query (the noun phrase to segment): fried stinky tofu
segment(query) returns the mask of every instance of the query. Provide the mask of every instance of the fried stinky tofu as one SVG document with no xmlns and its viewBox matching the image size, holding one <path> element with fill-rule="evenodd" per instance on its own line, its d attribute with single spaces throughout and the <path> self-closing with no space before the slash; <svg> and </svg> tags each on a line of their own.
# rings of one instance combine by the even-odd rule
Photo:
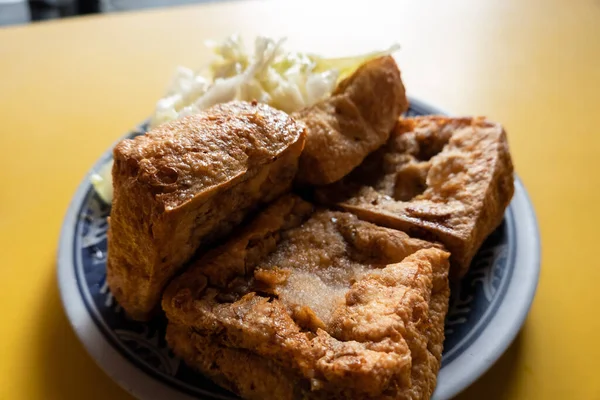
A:
<svg viewBox="0 0 600 400">
<path fill-rule="evenodd" d="M 449 292 L 448 281 L 449 255 L 440 245 L 413 238 L 402 232 L 377 226 L 361 220 L 349 213 L 317 209 L 294 195 L 287 195 L 275 202 L 229 242 L 207 253 L 167 287 L 162 304 L 168 318 L 167 343 L 187 363 L 229 390 L 247 399 L 428 399 L 434 390 L 441 357 Z"/>
<path fill-rule="evenodd" d="M 502 221 L 504 212 L 514 193 L 513 168 L 505 132 L 501 125 L 482 118 L 451 118 L 439 116 L 426 116 L 414 118 L 400 119 L 387 144 L 367 158 L 364 163 L 343 180 L 318 191 L 316 196 L 320 201 L 331 205 L 336 204 L 344 210 L 354 213 L 360 218 L 379 225 L 402 230 L 412 236 L 443 243 L 451 254 L 451 276 L 458 278 L 466 273 L 474 256 L 485 239 Z"/>
<path fill-rule="evenodd" d="M 332 183 L 342 178 L 360 164 L 368 154 L 385 144 L 399 116 L 408 109 L 408 103 L 398 67 L 392 56 L 384 56 L 365 63 L 352 75 L 338 84 L 331 96 L 318 103 L 292 114 L 292 117 L 305 123 L 307 127 L 306 146 L 301 156 L 298 174 L 298 181 L 306 184 L 321 185 Z"/>
<path fill-rule="evenodd" d="M 159 302 L 165 284 L 190 258 L 197 250 L 205 247 L 228 234 L 251 211 L 275 199 L 288 190 L 296 174 L 299 157 L 304 145 L 305 128 L 287 115 L 268 106 L 241 102 L 232 102 L 212 107 L 204 112 L 159 126 L 144 135 L 122 141 L 114 149 L 113 181 L 114 195 L 108 235 L 107 278 L 111 291 L 120 304 L 131 317 L 138 320 L 148 319 Z"/>
</svg>

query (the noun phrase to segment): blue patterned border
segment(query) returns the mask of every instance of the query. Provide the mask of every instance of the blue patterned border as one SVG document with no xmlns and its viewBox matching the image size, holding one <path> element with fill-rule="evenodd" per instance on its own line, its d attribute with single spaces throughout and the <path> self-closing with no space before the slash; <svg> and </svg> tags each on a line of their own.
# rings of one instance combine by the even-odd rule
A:
<svg viewBox="0 0 600 400">
<path fill-rule="evenodd" d="M 516 263 L 517 246 L 514 216 L 513 210 L 509 206 L 502 224 L 488 238 L 474 259 L 468 274 L 460 283 L 454 284 L 451 290 L 450 306 L 446 317 L 444 351 L 442 362 L 442 368 L 450 363 L 466 350 L 479 337 L 501 305 L 511 281 Z"/>
</svg>

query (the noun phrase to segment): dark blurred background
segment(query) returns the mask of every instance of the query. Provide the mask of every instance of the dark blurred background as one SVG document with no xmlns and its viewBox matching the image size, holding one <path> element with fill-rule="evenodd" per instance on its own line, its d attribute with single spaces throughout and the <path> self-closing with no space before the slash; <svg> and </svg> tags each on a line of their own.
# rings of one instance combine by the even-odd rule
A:
<svg viewBox="0 0 600 400">
<path fill-rule="evenodd" d="M 5 25 L 22 24 L 34 21 L 46 20 L 88 14 L 113 12 L 178 5 L 211 2 L 220 0 L 0 0 L 0 26 Z"/>
</svg>

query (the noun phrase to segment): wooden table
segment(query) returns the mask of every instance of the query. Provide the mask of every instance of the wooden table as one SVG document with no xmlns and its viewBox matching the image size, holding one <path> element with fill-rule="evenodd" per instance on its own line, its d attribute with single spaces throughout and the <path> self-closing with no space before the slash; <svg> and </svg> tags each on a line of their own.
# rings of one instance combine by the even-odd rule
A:
<svg viewBox="0 0 600 400">
<path fill-rule="evenodd" d="M 542 273 L 537 296 L 523 330 L 508 351 L 492 369 L 459 398 L 466 399 L 599 399 L 600 266 L 596 255 L 600 213 L 600 2 L 596 0 L 566 1 L 557 0 L 520 2 L 516 0 L 432 2 L 400 1 L 387 4 L 371 0 L 359 4 L 303 1 L 233 2 L 201 6 L 83 18 L 0 29 L 0 308 L 2 315 L 0 350 L 0 399 L 123 399 L 130 398 L 95 365 L 75 336 L 61 308 L 55 275 L 55 255 L 61 221 L 74 190 L 95 159 L 117 138 L 151 113 L 176 64 L 201 66 L 210 56 L 202 41 L 238 32 L 250 38 L 259 33 L 289 37 L 289 47 L 334 55 L 361 52 L 399 42 L 403 47 L 398 58 L 409 93 L 457 114 L 483 114 L 505 123 L 517 171 L 534 201 L 541 229 L 543 254 Z"/>
</svg>

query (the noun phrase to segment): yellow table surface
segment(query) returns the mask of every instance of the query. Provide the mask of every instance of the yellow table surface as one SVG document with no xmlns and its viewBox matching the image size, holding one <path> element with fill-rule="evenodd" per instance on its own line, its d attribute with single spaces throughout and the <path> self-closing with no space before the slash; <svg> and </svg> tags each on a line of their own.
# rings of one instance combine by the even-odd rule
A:
<svg viewBox="0 0 600 400">
<path fill-rule="evenodd" d="M 600 266 L 597 258 L 600 194 L 600 2 L 596 0 L 564 1 L 518 0 L 430 2 L 402 1 L 385 3 L 370 0 L 361 4 L 303 1 L 237 2 L 80 18 L 0 29 L 0 399 L 124 399 L 131 398 L 99 369 L 76 338 L 61 307 L 55 274 L 55 259 L 61 221 L 78 183 L 100 154 L 129 129 L 149 115 L 177 65 L 202 66 L 210 57 L 202 41 L 238 32 L 251 39 L 258 34 L 290 37 L 288 47 L 333 55 L 342 55 L 401 43 L 402 49 L 397 56 L 409 93 L 457 114 L 482 114 L 506 124 L 514 162 L 536 208 L 542 235 L 542 270 L 537 295 L 523 330 L 507 352 L 492 369 L 459 397 L 463 399 L 600 399 L 600 284 Z"/>
</svg>

